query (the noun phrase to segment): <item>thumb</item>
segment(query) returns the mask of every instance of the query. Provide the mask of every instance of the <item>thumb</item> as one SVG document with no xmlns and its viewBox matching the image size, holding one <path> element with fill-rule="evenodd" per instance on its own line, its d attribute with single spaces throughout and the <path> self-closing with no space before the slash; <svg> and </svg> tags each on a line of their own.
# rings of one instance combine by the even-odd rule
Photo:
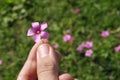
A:
<svg viewBox="0 0 120 80">
<path fill-rule="evenodd" d="M 38 47 L 37 52 L 37 70 L 38 80 L 58 80 L 58 65 L 57 61 L 58 61 L 56 57 L 56 55 L 53 48 L 48 44 L 42 44 Z"/>
</svg>

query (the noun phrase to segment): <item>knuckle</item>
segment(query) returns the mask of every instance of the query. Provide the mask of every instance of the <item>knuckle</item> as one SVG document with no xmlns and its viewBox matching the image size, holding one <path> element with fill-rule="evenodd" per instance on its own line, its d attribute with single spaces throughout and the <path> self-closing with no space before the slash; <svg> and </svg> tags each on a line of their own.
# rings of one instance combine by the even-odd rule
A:
<svg viewBox="0 0 120 80">
<path fill-rule="evenodd" d="M 47 72 L 51 71 L 55 71 L 57 68 L 55 64 L 51 62 L 47 61 L 49 62 L 46 62 L 40 66 L 39 65 L 39 69 L 38 74 Z"/>
</svg>

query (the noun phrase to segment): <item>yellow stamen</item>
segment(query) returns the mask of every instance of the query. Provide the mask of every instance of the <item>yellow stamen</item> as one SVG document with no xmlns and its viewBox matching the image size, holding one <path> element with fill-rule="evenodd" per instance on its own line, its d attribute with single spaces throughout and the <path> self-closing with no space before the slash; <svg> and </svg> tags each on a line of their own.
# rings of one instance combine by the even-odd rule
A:
<svg viewBox="0 0 120 80">
<path fill-rule="evenodd" d="M 39 30 L 35 32 L 38 34 L 41 32 Z"/>
</svg>

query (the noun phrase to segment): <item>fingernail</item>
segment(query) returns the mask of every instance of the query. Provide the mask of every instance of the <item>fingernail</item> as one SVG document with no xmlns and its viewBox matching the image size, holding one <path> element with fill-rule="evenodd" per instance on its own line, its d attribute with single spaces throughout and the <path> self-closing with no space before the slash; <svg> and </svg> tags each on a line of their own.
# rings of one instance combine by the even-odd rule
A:
<svg viewBox="0 0 120 80">
<path fill-rule="evenodd" d="M 49 53 L 49 46 L 47 44 L 43 44 L 39 46 L 41 47 L 38 48 L 38 50 L 40 57 L 44 57 L 48 55 Z"/>
</svg>

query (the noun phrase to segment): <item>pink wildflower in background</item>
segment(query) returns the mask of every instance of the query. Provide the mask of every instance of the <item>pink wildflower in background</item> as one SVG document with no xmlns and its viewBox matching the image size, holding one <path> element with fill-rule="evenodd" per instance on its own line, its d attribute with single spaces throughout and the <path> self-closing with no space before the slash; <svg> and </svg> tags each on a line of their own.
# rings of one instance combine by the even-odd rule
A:
<svg viewBox="0 0 120 80">
<path fill-rule="evenodd" d="M 82 51 L 84 48 L 84 43 L 80 44 L 77 48 L 77 51 L 82 52 Z"/>
<path fill-rule="evenodd" d="M 91 41 L 87 41 L 81 44 L 77 47 L 77 51 L 82 52 L 82 51 L 84 48 L 87 48 L 87 50 L 85 49 L 86 51 L 85 50 L 85 55 L 86 57 L 90 57 L 93 53 L 93 50 L 91 49 L 93 46 L 93 42 Z"/>
<path fill-rule="evenodd" d="M 32 28 L 29 29 L 27 33 L 27 36 L 34 36 L 34 40 L 35 42 L 39 42 L 41 38 L 45 38 L 45 39 L 49 37 L 49 33 L 44 31 L 48 26 L 47 23 L 44 23 L 40 25 L 39 22 L 33 22 L 32 24 Z"/>
<path fill-rule="evenodd" d="M 67 31 L 66 29 L 66 33 L 63 37 L 63 41 L 66 42 L 73 42 L 74 38 L 71 36 L 69 28 Z"/>
<path fill-rule="evenodd" d="M 85 48 L 89 49 L 93 47 L 93 42 L 91 41 L 86 41 L 86 42 L 81 44 L 77 47 L 77 51 L 81 52 L 84 48 Z"/>
<path fill-rule="evenodd" d="M 93 42 L 91 41 L 87 41 L 86 43 L 85 41 L 84 47 L 87 48 L 92 48 L 93 46 Z"/>
<path fill-rule="evenodd" d="M 78 14 L 80 10 L 80 8 L 76 8 L 73 12 L 74 14 Z"/>
<path fill-rule="evenodd" d="M 65 34 L 67 35 L 63 36 L 63 41 L 66 42 L 70 42 L 74 39 L 73 38 L 70 34 Z"/>
<path fill-rule="evenodd" d="M 105 38 L 109 36 L 110 35 L 109 31 L 105 30 L 107 31 L 104 31 L 101 33 L 101 37 Z"/>
<path fill-rule="evenodd" d="M 87 57 L 91 57 L 92 53 L 93 55 L 93 50 L 91 49 L 87 50 L 86 49 L 85 56 Z"/>
<path fill-rule="evenodd" d="M 3 62 L 1 61 L 3 60 L 0 60 L 0 64 L 1 66 Z"/>
<path fill-rule="evenodd" d="M 53 45 L 54 48 L 58 48 L 60 46 L 56 43 L 57 44 Z"/>
<path fill-rule="evenodd" d="M 114 48 L 115 52 L 120 52 L 120 45 L 119 45 Z"/>
</svg>

